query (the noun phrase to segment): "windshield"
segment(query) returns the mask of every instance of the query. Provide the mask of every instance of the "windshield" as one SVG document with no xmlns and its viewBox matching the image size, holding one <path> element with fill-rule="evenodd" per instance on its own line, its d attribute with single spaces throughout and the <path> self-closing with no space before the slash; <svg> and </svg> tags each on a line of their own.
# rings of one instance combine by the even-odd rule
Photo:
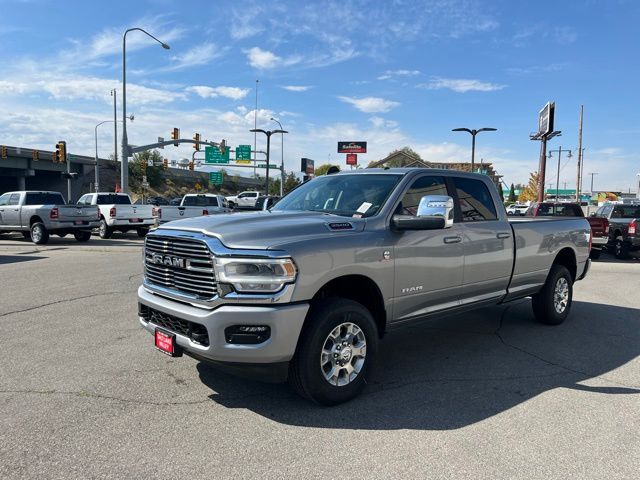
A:
<svg viewBox="0 0 640 480">
<path fill-rule="evenodd" d="M 315 211 L 350 217 L 370 217 L 377 214 L 400 179 L 401 175 L 383 174 L 342 174 L 321 176 L 300 186 L 281 200 L 273 207 L 271 211 Z"/>
</svg>

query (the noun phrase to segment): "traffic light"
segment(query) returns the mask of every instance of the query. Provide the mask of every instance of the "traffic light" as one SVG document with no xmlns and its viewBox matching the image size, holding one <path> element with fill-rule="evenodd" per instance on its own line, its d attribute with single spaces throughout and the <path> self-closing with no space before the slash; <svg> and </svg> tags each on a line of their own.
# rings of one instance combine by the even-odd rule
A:
<svg viewBox="0 0 640 480">
<path fill-rule="evenodd" d="M 3 145 L 1 146 L 0 147 L 0 157 L 4 159 L 8 157 L 7 147 Z"/>
<path fill-rule="evenodd" d="M 196 132 L 193 138 L 194 139 L 196 143 L 193 146 L 196 151 L 200 151 L 200 134 Z"/>
<path fill-rule="evenodd" d="M 219 148 L 220 152 L 224 155 L 226 152 L 226 140 L 224 139 L 222 139 L 219 145 Z"/>
<path fill-rule="evenodd" d="M 39 151 L 37 150 L 32 150 L 32 158 L 34 161 L 38 161 L 39 159 Z"/>
<path fill-rule="evenodd" d="M 163 167 L 165 170 L 168 169 L 168 160 L 169 159 L 165 158 L 163 160 Z"/>
<path fill-rule="evenodd" d="M 54 163 L 57 162 L 62 163 L 66 162 L 66 155 L 67 157 L 66 148 L 66 142 L 64 141 L 59 141 L 56 145 L 56 150 L 54 154 L 53 155 L 53 159 Z"/>
<path fill-rule="evenodd" d="M 174 146 L 179 146 L 179 142 L 176 140 L 179 140 L 180 136 L 180 132 L 179 128 L 173 128 L 171 135 L 171 139 L 174 140 Z"/>
<path fill-rule="evenodd" d="M 194 164 L 195 163 L 191 162 L 189 164 L 189 170 L 192 171 L 194 170 Z"/>
</svg>

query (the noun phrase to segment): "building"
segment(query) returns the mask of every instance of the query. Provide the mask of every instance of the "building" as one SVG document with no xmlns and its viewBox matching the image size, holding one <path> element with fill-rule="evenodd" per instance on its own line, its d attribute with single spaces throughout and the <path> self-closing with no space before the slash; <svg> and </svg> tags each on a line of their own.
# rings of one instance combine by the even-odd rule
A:
<svg viewBox="0 0 640 480">
<path fill-rule="evenodd" d="M 419 167 L 445 169 L 449 169 L 468 172 L 472 171 L 470 162 L 432 162 L 423 160 L 417 155 L 406 150 L 398 150 L 393 152 L 383 159 L 378 161 L 375 161 L 368 165 L 368 168 L 401 167 Z M 488 175 L 499 190 L 502 176 L 497 174 L 493 167 L 492 163 L 485 162 L 474 164 L 474 172 Z"/>
</svg>

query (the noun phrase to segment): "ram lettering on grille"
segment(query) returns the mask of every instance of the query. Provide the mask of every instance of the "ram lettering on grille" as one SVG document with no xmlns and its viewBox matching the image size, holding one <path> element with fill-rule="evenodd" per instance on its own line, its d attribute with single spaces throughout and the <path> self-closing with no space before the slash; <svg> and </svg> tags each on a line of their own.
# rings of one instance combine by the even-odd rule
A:
<svg viewBox="0 0 640 480">
<path fill-rule="evenodd" d="M 175 257 L 167 255 L 157 254 L 159 253 L 153 253 L 149 260 L 152 262 L 150 263 L 159 264 L 181 268 L 186 268 L 186 262 L 184 258 Z"/>
</svg>

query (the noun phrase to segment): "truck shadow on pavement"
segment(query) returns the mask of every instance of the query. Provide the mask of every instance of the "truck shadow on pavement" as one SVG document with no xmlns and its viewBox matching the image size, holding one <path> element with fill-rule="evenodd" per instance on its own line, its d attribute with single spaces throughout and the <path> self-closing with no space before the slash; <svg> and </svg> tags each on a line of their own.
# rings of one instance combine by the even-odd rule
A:
<svg viewBox="0 0 640 480">
<path fill-rule="evenodd" d="M 539 324 L 533 318 L 529 299 L 506 305 L 487 308 L 456 317 L 434 320 L 391 332 L 381 341 L 376 371 L 362 395 L 349 403 L 329 408 L 317 406 L 296 396 L 285 385 L 267 384 L 231 376 L 205 363 L 197 364 L 201 381 L 214 392 L 209 398 L 227 408 L 245 408 L 272 420 L 289 425 L 344 429 L 458 429 L 504 412 L 550 390 L 561 388 L 604 394 L 640 394 L 640 380 L 613 371 L 640 355 L 640 309 L 575 301 L 569 318 L 563 325 L 552 327 Z"/>
<path fill-rule="evenodd" d="M 31 261 L 43 259 L 48 257 L 28 255 L 0 255 L 0 265 L 4 265 L 14 263 L 18 263 Z"/>
</svg>

